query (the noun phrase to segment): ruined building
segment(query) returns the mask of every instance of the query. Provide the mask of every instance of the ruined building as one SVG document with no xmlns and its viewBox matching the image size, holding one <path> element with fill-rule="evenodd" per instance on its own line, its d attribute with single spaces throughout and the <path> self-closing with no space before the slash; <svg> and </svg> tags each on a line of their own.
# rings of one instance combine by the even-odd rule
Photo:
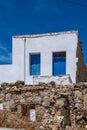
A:
<svg viewBox="0 0 87 130">
<path fill-rule="evenodd" d="M 18 82 L 12 83 L 6 83 L 0 84 L 0 127 L 13 128 L 22 128 L 22 130 L 87 130 L 87 84 L 82 83 L 74 84 L 60 85 L 56 85 L 53 81 L 48 84 L 42 83 L 43 84 L 33 85 L 24 85 L 24 82 L 16 81 Z"/>
<path fill-rule="evenodd" d="M 27 35 L 13 36 L 12 41 L 12 64 L 10 65 L 0 65 L 0 74 L 1 72 L 0 78 L 0 82 L 14 82 L 18 80 L 22 80 L 23 81 L 27 84 L 36 84 L 40 82 L 44 82 L 47 83 L 51 81 L 54 81 L 58 83 L 64 82 L 65 83 L 73 82 L 74 83 L 79 82 L 86 81 L 86 68 L 84 64 L 84 60 L 81 47 L 81 43 L 78 37 L 78 32 L 76 31 L 66 31 L 68 32 L 52 33 L 45 34 L 31 35 Z"/>
</svg>

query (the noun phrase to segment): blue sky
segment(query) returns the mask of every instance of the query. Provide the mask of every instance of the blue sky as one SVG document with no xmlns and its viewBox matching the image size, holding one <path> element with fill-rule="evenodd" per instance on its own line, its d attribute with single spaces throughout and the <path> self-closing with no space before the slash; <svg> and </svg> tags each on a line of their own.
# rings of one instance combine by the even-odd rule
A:
<svg viewBox="0 0 87 130">
<path fill-rule="evenodd" d="M 57 32 L 73 30 L 78 30 L 79 34 L 79 36 L 83 44 L 82 45 L 84 55 L 85 59 L 85 63 L 87 64 L 87 20 L 87 0 L 0 0 L 0 64 L 11 64 L 12 62 L 12 37 L 13 35 L 30 34 L 34 34 L 52 32 Z"/>
</svg>

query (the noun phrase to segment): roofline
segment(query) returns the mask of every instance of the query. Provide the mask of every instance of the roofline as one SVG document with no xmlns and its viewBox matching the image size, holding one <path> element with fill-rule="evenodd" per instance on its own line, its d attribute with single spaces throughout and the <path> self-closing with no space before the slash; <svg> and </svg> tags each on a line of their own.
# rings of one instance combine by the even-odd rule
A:
<svg viewBox="0 0 87 130">
<path fill-rule="evenodd" d="M 70 30 L 72 31 L 59 32 L 47 33 L 39 34 L 25 35 L 16 35 L 11 37 L 14 38 L 34 38 L 41 37 L 50 36 L 54 36 L 63 34 L 67 34 L 74 33 L 78 35 L 78 31 L 76 30 Z"/>
</svg>

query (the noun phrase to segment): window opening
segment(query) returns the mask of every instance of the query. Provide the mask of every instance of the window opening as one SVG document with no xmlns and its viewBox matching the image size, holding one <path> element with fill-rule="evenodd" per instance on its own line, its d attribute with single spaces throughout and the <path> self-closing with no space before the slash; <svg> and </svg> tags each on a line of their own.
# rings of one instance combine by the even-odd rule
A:
<svg viewBox="0 0 87 130">
<path fill-rule="evenodd" d="M 30 75 L 40 75 L 40 54 L 30 54 Z"/>
<path fill-rule="evenodd" d="M 54 76 L 61 75 L 67 74 L 66 73 L 66 52 L 57 52 L 53 53 L 53 74 Z"/>
</svg>

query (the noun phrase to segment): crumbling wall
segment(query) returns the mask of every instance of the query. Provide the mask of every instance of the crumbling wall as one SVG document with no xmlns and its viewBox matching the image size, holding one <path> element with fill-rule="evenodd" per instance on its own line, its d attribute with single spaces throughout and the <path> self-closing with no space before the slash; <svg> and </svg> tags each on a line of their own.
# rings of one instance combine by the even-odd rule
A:
<svg viewBox="0 0 87 130">
<path fill-rule="evenodd" d="M 87 72 L 86 74 L 87 70 L 84 62 L 84 58 L 81 46 L 81 42 L 82 41 L 78 40 L 77 51 L 76 55 L 78 59 L 77 66 L 76 78 L 76 82 L 86 82 L 87 80 Z"/>
<path fill-rule="evenodd" d="M 51 82 L 48 84 L 43 83 L 35 86 L 36 85 L 27 86 L 29 85 L 24 85 L 24 82 L 17 81 L 19 82 L 9 84 L 5 83 L 1 84 L 0 89 L 0 126 L 3 127 L 19 128 L 23 128 L 26 130 L 82 130 L 87 128 L 87 85 L 83 84 L 69 84 L 65 85 L 61 84 L 56 86 L 55 82 Z"/>
</svg>

